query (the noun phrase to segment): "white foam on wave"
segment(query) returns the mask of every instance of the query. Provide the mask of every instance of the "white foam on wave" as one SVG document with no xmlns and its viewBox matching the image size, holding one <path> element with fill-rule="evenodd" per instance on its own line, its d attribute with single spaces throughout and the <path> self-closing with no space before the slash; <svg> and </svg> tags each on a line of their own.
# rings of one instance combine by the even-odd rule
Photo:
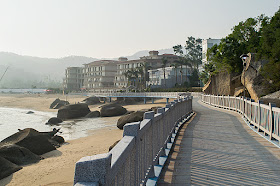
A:
<svg viewBox="0 0 280 186">
<path fill-rule="evenodd" d="M 56 117 L 56 113 L 50 112 L 45 112 L 29 110 L 25 109 L 13 108 L 0 107 L 0 141 L 13 134 L 19 131 L 17 129 L 33 128 L 39 131 L 50 131 L 54 128 L 60 128 L 62 133 L 58 135 L 64 136 L 65 140 L 69 140 L 87 136 L 87 131 L 102 128 L 106 126 L 105 124 L 106 122 L 101 118 L 97 118 L 78 120 L 68 121 L 64 122 L 59 126 L 50 126 L 45 124 L 48 120 L 48 119 L 52 117 Z M 25 114 L 29 111 L 33 111 L 33 114 Z"/>
</svg>

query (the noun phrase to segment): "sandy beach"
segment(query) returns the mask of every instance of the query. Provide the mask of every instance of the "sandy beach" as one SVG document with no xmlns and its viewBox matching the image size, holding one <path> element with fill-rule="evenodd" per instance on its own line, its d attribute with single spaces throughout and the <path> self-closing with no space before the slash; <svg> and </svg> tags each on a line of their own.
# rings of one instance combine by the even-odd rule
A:
<svg viewBox="0 0 280 186">
<path fill-rule="evenodd" d="M 73 185 L 75 163 L 82 157 L 108 152 L 108 148 L 116 141 L 122 138 L 123 131 L 118 129 L 116 126 L 110 126 L 97 130 L 89 131 L 89 136 L 69 141 L 64 145 L 56 150 L 43 155 L 44 159 L 35 164 L 24 166 L 23 169 L 4 179 L 0 180 L 0 185 L 30 186 L 31 185 Z M 22 108 L 39 111 L 56 112 L 58 110 L 49 109 L 50 104 L 57 98 L 65 100 L 66 97 L 62 95 L 30 94 L 0 94 L 0 107 Z M 123 106 L 129 111 L 134 111 L 142 109 L 147 109 L 153 107 L 161 107 L 165 106 L 165 99 L 155 100 L 155 104 L 147 103 L 148 104 L 140 103 L 133 105 L 129 105 Z M 85 96 L 73 95 L 68 95 L 67 100 L 71 103 L 75 103 L 80 102 L 86 98 Z M 103 118 L 109 121 L 116 122 L 119 117 L 113 117 L 111 118 Z M 91 111 L 99 110 L 99 105 L 90 106 Z"/>
</svg>

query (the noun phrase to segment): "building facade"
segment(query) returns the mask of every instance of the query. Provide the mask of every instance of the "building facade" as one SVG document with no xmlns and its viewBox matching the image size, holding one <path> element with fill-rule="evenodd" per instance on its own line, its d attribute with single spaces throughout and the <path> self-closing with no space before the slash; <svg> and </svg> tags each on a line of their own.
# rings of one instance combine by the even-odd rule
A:
<svg viewBox="0 0 280 186">
<path fill-rule="evenodd" d="M 117 65 L 117 74 L 115 78 L 115 84 L 114 82 L 115 87 L 119 88 L 123 88 L 128 86 L 128 79 L 125 75 L 125 72 L 134 70 L 141 67 L 145 77 L 149 77 L 149 73 L 148 70 L 162 68 L 163 64 L 163 60 L 166 59 L 167 61 L 166 67 L 168 67 L 177 60 L 179 60 L 179 57 L 175 55 L 171 54 L 165 54 L 159 55 L 158 51 L 150 51 L 148 56 L 144 56 L 137 60 L 129 60 L 121 58 L 121 60 L 119 57 L 119 61 Z M 149 78 L 144 78 L 147 79 Z"/>
<path fill-rule="evenodd" d="M 176 84 L 179 85 L 183 84 L 185 82 L 189 82 L 189 78 L 191 75 L 191 68 L 190 68 L 187 66 L 182 66 L 182 68 L 178 67 L 179 68 L 170 67 L 166 67 L 165 70 L 162 68 L 155 69 L 151 70 L 149 70 L 149 77 L 148 86 L 152 88 L 171 88 L 175 86 Z M 165 72 L 165 79 L 164 76 L 164 70 Z"/>
<path fill-rule="evenodd" d="M 83 89 L 94 92 L 101 92 L 104 90 L 116 91 L 117 90 L 124 89 L 129 85 L 128 78 L 126 75 L 127 70 L 133 71 L 137 70 L 142 71 L 141 84 L 144 81 L 144 87 L 148 86 L 148 80 L 150 76 L 148 70 L 159 69 L 163 67 L 163 60 L 167 60 L 166 67 L 169 67 L 177 61 L 180 60 L 178 56 L 171 54 L 165 54 L 159 55 L 158 51 L 150 51 L 148 56 L 144 56 L 137 60 L 129 60 L 125 57 L 121 57 L 117 60 L 101 60 L 92 62 L 84 65 L 84 67 L 69 67 L 66 69 L 65 88 L 69 90 L 79 90 Z M 143 81 L 143 76 L 145 76 L 144 79 Z"/>
<path fill-rule="evenodd" d="M 207 50 L 212 47 L 216 44 L 219 45 L 221 40 L 222 39 L 209 39 L 211 38 L 202 40 L 202 64 L 199 68 L 200 73 L 203 69 L 204 65 L 209 63 L 208 59 L 207 58 Z"/>
<path fill-rule="evenodd" d="M 84 83 L 83 88 L 88 89 L 86 90 L 92 89 L 96 89 L 114 87 L 114 79 L 116 75 L 117 69 L 117 61 L 111 60 L 102 60 L 98 61 L 95 61 L 84 65 L 84 72 L 83 70 L 84 76 Z"/>
<path fill-rule="evenodd" d="M 84 80 L 83 67 L 68 67 L 65 71 L 65 78 L 63 82 L 63 86 L 65 90 L 75 91 L 79 91 L 83 86 Z"/>
</svg>

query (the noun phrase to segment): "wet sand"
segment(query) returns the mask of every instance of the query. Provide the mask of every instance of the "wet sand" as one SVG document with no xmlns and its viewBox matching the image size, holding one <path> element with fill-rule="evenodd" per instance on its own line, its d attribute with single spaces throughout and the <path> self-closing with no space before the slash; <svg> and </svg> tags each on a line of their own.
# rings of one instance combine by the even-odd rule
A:
<svg viewBox="0 0 280 186">
<path fill-rule="evenodd" d="M 116 141 L 122 138 L 123 131 L 118 129 L 116 126 L 108 126 L 108 127 L 101 129 L 89 131 L 89 136 L 73 140 L 67 141 L 67 144 L 54 151 L 44 154 L 45 159 L 42 160 L 38 163 L 26 166 L 21 170 L 6 178 L 0 180 L 0 185 L 30 186 L 31 185 L 73 185 L 75 163 L 82 157 L 108 152 L 108 148 Z M 65 96 L 61 95 L 40 95 L 0 94 L 0 107 L 26 108 L 32 110 L 57 112 L 57 110 L 49 109 L 50 104 L 57 98 L 65 100 Z M 149 104 L 140 103 L 133 105 L 124 106 L 129 111 L 133 111 L 142 109 L 146 109 L 157 106 L 165 106 L 165 99 L 155 101 L 155 104 L 147 103 Z M 80 102 L 86 98 L 85 96 L 71 95 L 66 98 L 71 103 Z M 119 117 L 113 117 L 111 118 L 103 118 L 109 121 L 116 122 Z M 99 105 L 90 106 L 91 111 L 98 110 Z"/>
</svg>

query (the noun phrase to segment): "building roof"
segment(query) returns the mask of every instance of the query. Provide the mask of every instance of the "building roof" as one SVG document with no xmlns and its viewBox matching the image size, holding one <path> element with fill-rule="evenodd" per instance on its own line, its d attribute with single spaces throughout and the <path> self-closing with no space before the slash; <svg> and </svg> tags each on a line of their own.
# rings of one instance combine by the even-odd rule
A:
<svg viewBox="0 0 280 186">
<path fill-rule="evenodd" d="M 99 61 L 94 61 L 83 65 L 86 65 L 97 66 L 104 65 L 114 64 L 118 63 L 118 61 L 112 60 L 97 60 Z"/>
<path fill-rule="evenodd" d="M 137 63 L 141 63 L 142 62 L 143 64 L 144 61 L 140 59 L 136 59 L 138 60 L 134 60 L 122 61 L 118 61 L 117 65 L 118 64 L 124 64 Z"/>
</svg>

